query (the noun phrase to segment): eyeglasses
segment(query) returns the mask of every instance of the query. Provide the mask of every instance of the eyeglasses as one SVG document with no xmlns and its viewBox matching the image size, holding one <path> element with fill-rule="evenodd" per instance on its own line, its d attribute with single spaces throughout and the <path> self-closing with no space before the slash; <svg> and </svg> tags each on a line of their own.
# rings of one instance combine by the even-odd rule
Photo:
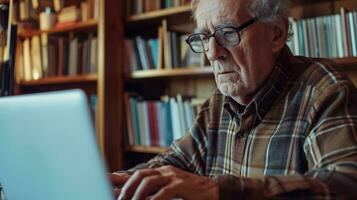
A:
<svg viewBox="0 0 357 200">
<path fill-rule="evenodd" d="M 227 26 L 215 29 L 215 30 L 212 34 L 200 33 L 190 34 L 186 40 L 186 43 L 189 45 L 193 52 L 198 53 L 204 53 L 208 51 L 209 50 L 208 46 L 210 37 L 214 37 L 219 45 L 223 47 L 231 47 L 240 43 L 241 40 L 240 35 L 240 31 L 241 31 L 251 25 L 258 20 L 256 19 L 258 18 L 254 18 L 250 20 L 237 27 L 231 26 Z"/>
</svg>

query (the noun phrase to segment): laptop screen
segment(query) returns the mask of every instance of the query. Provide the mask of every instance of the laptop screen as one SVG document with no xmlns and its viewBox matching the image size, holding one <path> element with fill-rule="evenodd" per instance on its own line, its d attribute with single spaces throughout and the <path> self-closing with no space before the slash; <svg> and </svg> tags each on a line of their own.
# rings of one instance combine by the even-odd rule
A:
<svg viewBox="0 0 357 200">
<path fill-rule="evenodd" d="M 11 97 L 0 98 L 0 180 L 7 199 L 14 200 L 32 199 L 41 200 L 62 200 L 67 199 L 105 200 L 114 199 L 105 172 L 105 167 L 100 155 L 88 107 L 86 95 L 79 90 L 42 93 Z"/>
</svg>

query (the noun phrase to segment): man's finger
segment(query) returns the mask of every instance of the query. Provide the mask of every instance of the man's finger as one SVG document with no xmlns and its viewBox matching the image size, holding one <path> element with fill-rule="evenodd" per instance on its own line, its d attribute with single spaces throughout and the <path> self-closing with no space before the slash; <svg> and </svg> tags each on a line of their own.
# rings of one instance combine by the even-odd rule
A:
<svg viewBox="0 0 357 200">
<path fill-rule="evenodd" d="M 119 186 L 124 185 L 126 181 L 130 178 L 130 175 L 126 173 L 117 174 L 115 173 L 109 173 L 108 176 L 109 179 L 113 185 Z"/>
<path fill-rule="evenodd" d="M 161 188 L 169 184 L 171 179 L 170 178 L 170 177 L 159 175 L 152 175 L 154 176 L 147 177 L 142 180 L 140 184 L 136 190 L 134 194 L 133 199 L 146 199 L 146 198 L 160 190 Z"/>
<path fill-rule="evenodd" d="M 161 173 L 153 169 L 144 169 L 135 172 L 124 185 L 121 192 L 120 197 L 123 199 L 132 199 L 133 196 L 137 188 L 142 180 L 147 177 L 160 174 Z"/>
</svg>

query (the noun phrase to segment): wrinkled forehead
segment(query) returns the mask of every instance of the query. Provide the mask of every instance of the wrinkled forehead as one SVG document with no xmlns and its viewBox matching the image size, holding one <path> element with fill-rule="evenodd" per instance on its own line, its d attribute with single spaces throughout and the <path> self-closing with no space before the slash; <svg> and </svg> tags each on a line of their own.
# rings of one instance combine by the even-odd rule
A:
<svg viewBox="0 0 357 200">
<path fill-rule="evenodd" d="M 198 29 L 204 29 L 211 28 L 209 26 L 216 26 L 222 23 L 228 23 L 226 22 L 234 23 L 238 24 L 243 21 L 250 18 L 247 9 L 247 4 L 249 0 L 200 0 L 197 6 L 196 14 L 195 15 Z"/>
</svg>

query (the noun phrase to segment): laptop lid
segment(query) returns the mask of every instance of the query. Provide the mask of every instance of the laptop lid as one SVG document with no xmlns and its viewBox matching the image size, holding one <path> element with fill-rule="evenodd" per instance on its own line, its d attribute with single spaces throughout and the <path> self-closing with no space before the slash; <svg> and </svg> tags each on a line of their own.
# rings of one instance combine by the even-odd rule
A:
<svg viewBox="0 0 357 200">
<path fill-rule="evenodd" d="M 42 93 L 11 97 L 0 98 L 0 180 L 8 200 L 22 200 L 26 199 L 47 200 L 112 200 L 113 196 L 105 171 L 105 167 L 100 155 L 85 94 L 79 90 Z"/>
</svg>

